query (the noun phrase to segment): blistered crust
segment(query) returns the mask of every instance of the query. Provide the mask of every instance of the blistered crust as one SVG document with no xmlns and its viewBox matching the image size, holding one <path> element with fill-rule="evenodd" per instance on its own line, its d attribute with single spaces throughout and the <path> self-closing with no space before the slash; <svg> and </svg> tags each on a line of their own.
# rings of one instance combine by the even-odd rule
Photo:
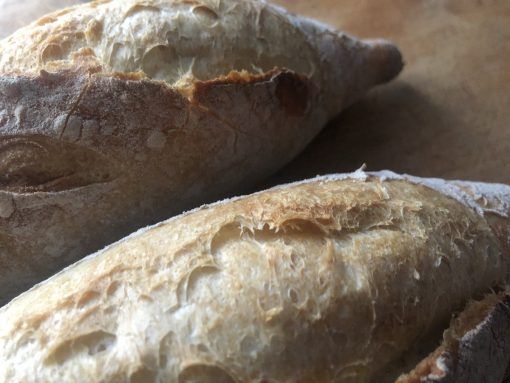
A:
<svg viewBox="0 0 510 383">
<path fill-rule="evenodd" d="M 234 70 L 261 74 L 275 68 L 288 69 L 310 78 L 324 93 L 330 117 L 339 112 L 339 107 L 351 102 L 369 87 L 390 80 L 403 68 L 400 54 L 394 46 L 384 41 L 360 41 L 316 22 L 291 15 L 281 8 L 257 0 L 128 0 L 124 1 L 97 1 L 66 9 L 46 16 L 0 42 L 0 73 L 36 74 L 41 70 L 51 71 L 93 67 L 107 73 L 142 73 L 149 78 L 163 81 L 178 88 L 196 80 L 207 81 L 223 76 Z"/>
<path fill-rule="evenodd" d="M 0 311 L 0 357 L 7 362 L 0 369 L 0 376 L 14 382 L 58 376 L 67 381 L 121 381 L 143 377 L 147 381 L 227 381 L 231 382 L 266 381 L 374 381 L 395 360 L 431 328 L 448 321 L 452 312 L 462 307 L 469 298 L 505 283 L 508 273 L 509 259 L 487 221 L 475 209 L 426 186 L 404 180 L 383 180 L 380 176 L 357 173 L 335 178 L 327 177 L 283 187 L 196 210 L 141 232 L 91 256 L 11 302 Z"/>
<path fill-rule="evenodd" d="M 284 165 L 306 145 L 329 119 L 371 87 L 396 75 L 402 66 L 400 54 L 393 45 L 382 41 L 362 42 L 313 21 L 290 15 L 284 10 L 260 1 L 206 0 L 201 1 L 145 0 L 94 1 L 63 10 L 44 17 L 0 42 L 0 236 L 3 240 L 0 250 L 0 304 L 59 269 L 139 228 L 166 218 L 198 204 L 240 192 Z"/>
</svg>

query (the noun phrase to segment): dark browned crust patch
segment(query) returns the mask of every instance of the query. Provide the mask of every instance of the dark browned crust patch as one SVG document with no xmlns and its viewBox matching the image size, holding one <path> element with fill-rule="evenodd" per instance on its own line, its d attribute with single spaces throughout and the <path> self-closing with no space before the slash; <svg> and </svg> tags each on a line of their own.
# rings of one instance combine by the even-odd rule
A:
<svg viewBox="0 0 510 383">
<path fill-rule="evenodd" d="M 505 373 L 510 361 L 510 295 L 506 293 L 488 295 L 484 300 L 470 303 L 466 309 L 453 321 L 451 327 L 445 333 L 445 338 L 442 344 L 430 355 L 419 363 L 411 373 L 402 375 L 396 383 L 446 383 L 469 382 L 488 382 L 501 383 L 505 377 Z"/>
<path fill-rule="evenodd" d="M 273 82 L 275 87 L 274 92 L 279 103 L 286 113 L 293 116 L 301 116 L 305 115 L 309 108 L 311 95 L 311 81 L 305 76 L 286 69 L 281 69 L 275 68 L 270 71 L 260 74 L 254 74 L 244 71 L 231 71 L 228 75 L 207 81 L 199 81 L 195 83 L 192 93 L 192 102 L 202 103 L 205 94 L 210 94 L 211 88 L 236 85 L 253 85 L 259 83 Z"/>
<path fill-rule="evenodd" d="M 282 70 L 275 68 L 271 70 L 261 74 L 257 74 L 251 73 L 247 71 L 232 71 L 225 75 L 214 79 L 203 81 L 198 81 L 194 83 L 195 88 L 195 92 L 199 93 L 205 89 L 210 86 L 219 85 L 227 85 L 240 84 L 244 85 L 267 81 L 276 76 L 282 72 Z"/>
<path fill-rule="evenodd" d="M 291 115 L 304 115 L 306 112 L 308 107 L 309 93 L 309 84 L 305 77 L 297 74 L 286 72 L 282 72 L 281 74 L 275 77 L 276 85 L 276 95 L 284 109 Z"/>
</svg>

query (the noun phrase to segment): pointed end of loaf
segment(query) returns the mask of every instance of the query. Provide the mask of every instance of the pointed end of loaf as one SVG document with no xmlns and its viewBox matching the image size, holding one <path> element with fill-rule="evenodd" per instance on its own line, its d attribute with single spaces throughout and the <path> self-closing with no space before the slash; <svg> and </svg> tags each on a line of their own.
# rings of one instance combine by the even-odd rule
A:
<svg viewBox="0 0 510 383">
<path fill-rule="evenodd" d="M 404 66 L 402 54 L 394 44 L 386 40 L 381 39 L 359 40 L 340 33 L 335 43 L 323 44 L 322 56 L 327 58 L 328 65 L 331 69 L 323 85 L 326 95 L 327 110 L 332 118 L 346 107 L 357 101 L 373 87 L 391 80 L 401 72 Z"/>
<path fill-rule="evenodd" d="M 397 47 L 392 43 L 386 40 L 380 39 L 370 40 L 364 41 L 369 45 L 367 62 L 370 64 L 370 68 L 374 69 L 373 77 L 374 85 L 381 84 L 389 81 L 396 77 L 402 70 L 404 66 L 403 58 L 401 53 Z"/>
</svg>

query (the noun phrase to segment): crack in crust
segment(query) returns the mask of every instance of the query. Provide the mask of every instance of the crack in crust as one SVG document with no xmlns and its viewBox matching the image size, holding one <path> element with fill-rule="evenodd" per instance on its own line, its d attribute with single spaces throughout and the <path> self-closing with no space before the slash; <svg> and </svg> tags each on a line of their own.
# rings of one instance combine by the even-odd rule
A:
<svg viewBox="0 0 510 383">
<path fill-rule="evenodd" d="M 61 140 L 65 133 L 71 116 L 76 109 L 81 100 L 87 91 L 90 85 L 90 76 L 89 76 L 83 88 L 80 92 L 77 98 L 75 103 L 71 106 L 71 108 L 65 118 L 64 127 L 63 125 L 59 138 Z M 80 130 L 78 140 L 81 138 L 82 132 L 80 128 Z"/>
<path fill-rule="evenodd" d="M 190 101 L 194 103 L 201 103 L 202 99 L 210 97 L 209 92 L 210 88 L 218 88 L 221 92 L 221 85 L 230 86 L 234 84 L 247 85 L 264 82 L 275 82 L 275 88 L 274 94 L 278 100 L 281 106 L 289 115 L 302 116 L 306 114 L 310 107 L 310 86 L 311 82 L 306 76 L 295 73 L 286 69 L 273 68 L 272 70 L 262 74 L 252 74 L 245 71 L 240 72 L 232 71 L 228 75 L 207 81 L 198 81 L 193 84 L 193 89 L 192 96 Z"/>
</svg>

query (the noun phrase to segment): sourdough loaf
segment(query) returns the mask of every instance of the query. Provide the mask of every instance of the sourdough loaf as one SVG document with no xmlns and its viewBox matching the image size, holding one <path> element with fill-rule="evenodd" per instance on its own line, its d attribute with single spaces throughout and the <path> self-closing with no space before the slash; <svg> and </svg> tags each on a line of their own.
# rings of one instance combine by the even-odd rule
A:
<svg viewBox="0 0 510 383">
<path fill-rule="evenodd" d="M 329 119 L 375 84 L 390 80 L 402 67 L 400 54 L 394 46 L 384 41 L 360 41 L 314 21 L 294 16 L 263 1 L 238 0 L 104 0 L 65 9 L 44 17 L 0 42 L 0 302 L 4 301 L 63 267 L 140 227 L 157 222 L 190 207 L 248 187 L 285 164 L 303 148 Z"/>
<path fill-rule="evenodd" d="M 73 265 L 19 297 L 0 310 L 0 380 L 12 382 L 52 381 L 129 382 L 380 382 L 396 361 L 425 335 L 446 328 L 454 310 L 460 309 L 469 299 L 505 285 L 509 268 L 508 239 L 509 186 L 422 179 L 385 172 L 368 174 L 360 171 L 353 174 L 324 177 L 276 188 L 253 195 L 200 208 L 141 231 Z"/>
</svg>

